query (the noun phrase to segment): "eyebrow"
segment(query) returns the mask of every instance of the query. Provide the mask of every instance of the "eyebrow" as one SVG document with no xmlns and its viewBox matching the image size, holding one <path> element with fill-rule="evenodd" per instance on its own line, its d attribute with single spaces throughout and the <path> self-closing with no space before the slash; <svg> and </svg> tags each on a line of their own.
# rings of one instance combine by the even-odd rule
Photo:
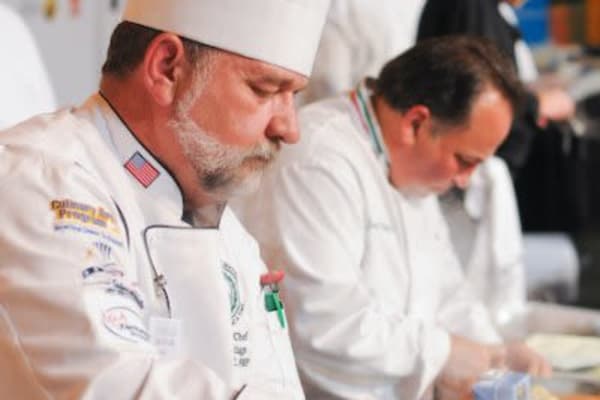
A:
<svg viewBox="0 0 600 400">
<path fill-rule="evenodd" d="M 275 77 L 271 75 L 264 75 L 262 76 L 257 78 L 251 79 L 260 84 L 266 84 L 270 85 L 279 86 L 290 84 L 293 82 L 290 79 Z"/>
<path fill-rule="evenodd" d="M 280 89 L 287 89 L 292 87 L 295 85 L 295 81 L 293 79 L 276 76 L 266 73 L 264 75 L 257 77 L 249 77 L 250 80 L 257 84 L 262 85 L 267 85 L 276 87 Z M 299 84 L 302 82 L 298 82 Z"/>
<path fill-rule="evenodd" d="M 267 65 L 260 65 L 250 70 L 246 78 L 260 84 L 264 84 L 276 86 L 280 88 L 285 89 L 292 87 L 296 84 L 301 85 L 303 83 L 301 79 L 295 79 L 292 77 L 288 77 L 274 67 Z"/>
</svg>

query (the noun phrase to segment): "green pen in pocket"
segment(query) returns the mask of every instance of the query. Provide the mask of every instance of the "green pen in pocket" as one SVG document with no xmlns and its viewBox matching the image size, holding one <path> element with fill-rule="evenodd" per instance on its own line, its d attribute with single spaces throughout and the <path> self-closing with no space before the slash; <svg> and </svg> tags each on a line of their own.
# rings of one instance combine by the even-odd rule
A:
<svg viewBox="0 0 600 400">
<path fill-rule="evenodd" d="M 281 327 L 285 329 L 286 325 L 284 310 L 284 306 L 279 294 L 279 281 L 280 283 L 284 276 L 284 272 L 279 270 L 270 272 L 261 276 L 260 283 L 265 289 L 265 307 L 268 312 L 277 312 L 277 316 L 280 323 Z"/>
</svg>

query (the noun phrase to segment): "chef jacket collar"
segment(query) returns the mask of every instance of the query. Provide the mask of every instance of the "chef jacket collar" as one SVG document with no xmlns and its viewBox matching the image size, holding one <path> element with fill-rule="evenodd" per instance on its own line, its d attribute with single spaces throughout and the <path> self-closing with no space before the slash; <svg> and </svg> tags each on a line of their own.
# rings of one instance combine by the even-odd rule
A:
<svg viewBox="0 0 600 400">
<path fill-rule="evenodd" d="M 357 117 L 360 121 L 365 133 L 368 135 L 373 149 L 380 162 L 389 170 L 389 161 L 388 150 L 383 139 L 382 132 L 372 105 L 372 91 L 367 87 L 365 78 L 358 86 L 355 90 L 351 91 L 349 95 L 355 112 Z"/>
<path fill-rule="evenodd" d="M 150 224 L 164 224 L 169 218 L 164 218 L 168 216 L 181 220 L 183 213 L 183 199 L 181 190 L 173 176 L 136 137 L 132 131 L 120 117 L 107 100 L 100 94 L 92 95 L 84 107 L 91 107 L 96 109 L 99 116 L 105 123 L 107 137 L 127 175 L 131 181 L 134 189 L 142 198 L 151 200 L 157 212 L 146 216 L 151 218 Z M 150 207 L 146 204 L 143 208 L 147 212 Z"/>
</svg>

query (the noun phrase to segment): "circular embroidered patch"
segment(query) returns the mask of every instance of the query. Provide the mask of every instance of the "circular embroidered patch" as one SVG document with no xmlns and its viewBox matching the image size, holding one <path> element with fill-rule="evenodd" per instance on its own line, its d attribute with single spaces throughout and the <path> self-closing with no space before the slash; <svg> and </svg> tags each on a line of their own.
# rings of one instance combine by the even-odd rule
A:
<svg viewBox="0 0 600 400">
<path fill-rule="evenodd" d="M 222 264 L 223 274 L 229 291 L 230 309 L 232 325 L 235 325 L 239 320 L 244 308 L 244 304 L 242 303 L 237 273 L 234 268 L 225 263 Z"/>
</svg>

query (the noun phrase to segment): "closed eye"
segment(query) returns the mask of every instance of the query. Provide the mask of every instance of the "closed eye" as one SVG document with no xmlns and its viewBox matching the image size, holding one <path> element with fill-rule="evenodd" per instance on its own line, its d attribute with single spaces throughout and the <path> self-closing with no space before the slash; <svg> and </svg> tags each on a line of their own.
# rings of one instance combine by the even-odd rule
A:
<svg viewBox="0 0 600 400">
<path fill-rule="evenodd" d="M 251 88 L 254 93 L 259 97 L 263 98 L 267 98 L 272 96 L 276 94 L 278 92 L 275 90 L 271 89 L 259 88 L 261 87 L 251 85 Z"/>
<path fill-rule="evenodd" d="M 462 169 L 468 169 L 476 167 L 481 161 L 482 160 L 476 159 L 469 159 L 459 154 L 458 153 L 455 157 L 457 161 L 457 162 Z"/>
</svg>

